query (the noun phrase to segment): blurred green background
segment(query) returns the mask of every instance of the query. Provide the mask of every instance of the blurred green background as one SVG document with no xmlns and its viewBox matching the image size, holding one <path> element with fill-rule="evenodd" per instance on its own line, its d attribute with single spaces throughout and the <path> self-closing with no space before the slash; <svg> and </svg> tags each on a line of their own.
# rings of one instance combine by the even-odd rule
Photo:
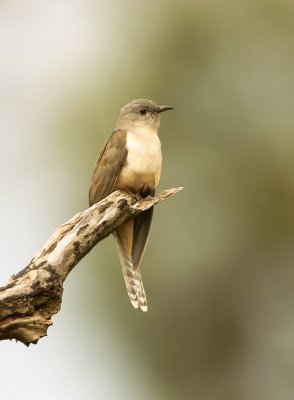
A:
<svg viewBox="0 0 294 400">
<path fill-rule="evenodd" d="M 294 2 L 289 0 L 200 0 L 131 1 L 97 0 L 26 1 L 2 0 L 0 4 L 0 127 L 1 227 L 1 283 L 23 267 L 42 246 L 56 227 L 87 206 L 88 187 L 97 151 L 114 127 L 121 106 L 136 98 L 150 98 L 161 104 L 173 105 L 175 110 L 163 116 L 160 132 L 163 152 L 163 169 L 160 189 L 184 185 L 184 191 L 156 207 L 152 232 L 141 268 L 149 303 L 149 310 L 146 315 L 133 309 L 127 297 L 113 238 L 105 239 L 75 268 L 66 281 L 62 307 L 46 337 L 28 348 L 14 342 L 0 342 L 1 365 L 0 370 L 1 396 L 6 399 L 119 399 L 292 400 L 294 396 L 294 206 L 293 108 L 294 100 Z"/>
</svg>

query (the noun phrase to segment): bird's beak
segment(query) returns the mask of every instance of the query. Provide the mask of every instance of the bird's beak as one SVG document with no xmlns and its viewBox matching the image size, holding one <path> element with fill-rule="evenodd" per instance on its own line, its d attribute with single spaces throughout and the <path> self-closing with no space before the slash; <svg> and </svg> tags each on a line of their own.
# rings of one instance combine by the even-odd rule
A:
<svg viewBox="0 0 294 400">
<path fill-rule="evenodd" d="M 169 110 L 171 110 L 175 108 L 170 106 L 164 105 L 162 106 L 157 106 L 156 111 L 159 113 Z"/>
</svg>

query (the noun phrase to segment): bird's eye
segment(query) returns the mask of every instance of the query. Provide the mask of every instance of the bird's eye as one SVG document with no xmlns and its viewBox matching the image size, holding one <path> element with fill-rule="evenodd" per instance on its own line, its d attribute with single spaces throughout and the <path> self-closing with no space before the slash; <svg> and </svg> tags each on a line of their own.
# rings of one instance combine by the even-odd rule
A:
<svg viewBox="0 0 294 400">
<path fill-rule="evenodd" d="M 139 109 L 141 115 L 145 115 L 147 112 L 147 108 L 143 107 L 141 109 L 140 107 L 140 111 Z"/>
</svg>

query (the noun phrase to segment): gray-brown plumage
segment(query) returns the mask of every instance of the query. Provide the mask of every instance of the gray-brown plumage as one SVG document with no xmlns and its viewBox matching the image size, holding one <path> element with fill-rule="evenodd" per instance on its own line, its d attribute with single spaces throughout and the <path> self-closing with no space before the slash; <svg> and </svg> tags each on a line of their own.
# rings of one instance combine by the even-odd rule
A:
<svg viewBox="0 0 294 400">
<path fill-rule="evenodd" d="M 143 196 L 154 195 L 155 189 L 158 185 L 161 171 L 161 147 L 157 133 L 160 123 L 160 113 L 173 108 L 169 106 L 159 106 L 151 100 L 139 99 L 131 102 L 122 108 L 116 127 L 104 144 L 98 155 L 94 169 L 89 194 L 89 204 L 91 205 L 98 202 L 117 189 L 124 189 Z M 118 227 L 114 233 L 117 244 L 120 261 L 127 290 L 131 302 L 135 308 L 140 307 L 143 311 L 147 311 L 147 301 L 140 273 L 139 267 L 148 238 L 152 219 L 153 208 L 140 214 L 134 219 Z"/>
</svg>

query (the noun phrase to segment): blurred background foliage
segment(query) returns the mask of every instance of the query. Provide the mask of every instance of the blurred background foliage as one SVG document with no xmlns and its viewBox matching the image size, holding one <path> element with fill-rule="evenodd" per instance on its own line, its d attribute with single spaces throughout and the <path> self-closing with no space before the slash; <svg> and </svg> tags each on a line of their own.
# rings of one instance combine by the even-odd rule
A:
<svg viewBox="0 0 294 400">
<path fill-rule="evenodd" d="M 183 185 L 185 190 L 156 208 L 152 232 L 141 268 L 150 308 L 146 315 L 132 309 L 126 294 L 113 239 L 104 240 L 79 264 L 66 281 L 62 308 L 48 332 L 49 336 L 30 348 L 11 342 L 1 342 L 0 391 L 5 398 L 56 399 L 189 399 L 230 400 L 293 399 L 294 393 L 294 267 L 293 241 L 294 237 L 294 159 L 293 155 L 294 99 L 294 3 L 289 0 L 169 0 L 157 1 L 73 0 L 34 1 L 2 0 L 0 4 L 0 100 L 1 232 L 2 258 L 0 276 L 2 282 L 25 265 L 58 225 L 87 206 L 88 187 L 97 151 L 114 127 L 120 107 L 135 98 L 150 98 L 159 103 L 174 105 L 175 110 L 163 116 L 160 132 L 164 162 L 160 189 Z"/>
</svg>

